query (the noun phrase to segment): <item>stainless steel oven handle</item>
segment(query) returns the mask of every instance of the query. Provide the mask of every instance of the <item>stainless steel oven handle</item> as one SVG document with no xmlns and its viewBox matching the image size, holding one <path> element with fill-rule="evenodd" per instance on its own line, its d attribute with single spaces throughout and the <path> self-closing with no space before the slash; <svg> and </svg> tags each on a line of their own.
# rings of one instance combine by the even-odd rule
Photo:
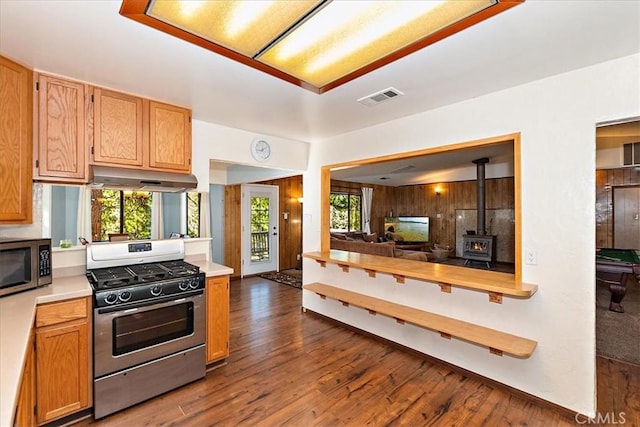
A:
<svg viewBox="0 0 640 427">
<path fill-rule="evenodd" d="M 159 298 L 142 302 L 137 302 L 108 307 L 97 308 L 95 311 L 98 315 L 116 313 L 125 313 L 135 311 L 139 311 L 141 312 L 163 307 L 174 304 L 183 302 L 187 300 L 192 300 L 199 296 L 204 294 L 204 291 L 202 289 L 189 292 L 188 296 L 184 296 L 176 299 L 176 295 L 170 295 L 163 298 Z"/>
</svg>

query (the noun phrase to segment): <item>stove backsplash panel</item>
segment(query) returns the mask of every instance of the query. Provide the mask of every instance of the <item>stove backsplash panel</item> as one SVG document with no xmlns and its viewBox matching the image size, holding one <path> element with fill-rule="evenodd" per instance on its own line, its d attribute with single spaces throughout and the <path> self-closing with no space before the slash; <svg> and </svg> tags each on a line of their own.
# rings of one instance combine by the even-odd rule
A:
<svg viewBox="0 0 640 427">
<path fill-rule="evenodd" d="M 487 234 L 497 236 L 496 245 L 496 262 L 515 263 L 515 213 L 514 209 L 488 209 L 485 211 L 486 219 Z M 475 230 L 477 226 L 477 211 L 474 209 L 460 209 L 455 211 L 456 219 L 456 256 L 462 258 L 463 256 L 463 235 L 465 235 L 467 230 Z"/>
</svg>

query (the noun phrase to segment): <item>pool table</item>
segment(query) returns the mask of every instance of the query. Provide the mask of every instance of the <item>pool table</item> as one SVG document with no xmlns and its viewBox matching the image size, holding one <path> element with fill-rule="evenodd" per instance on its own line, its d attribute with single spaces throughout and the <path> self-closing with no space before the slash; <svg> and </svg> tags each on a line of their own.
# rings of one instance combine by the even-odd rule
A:
<svg viewBox="0 0 640 427">
<path fill-rule="evenodd" d="M 632 249 L 600 248 L 596 250 L 596 278 L 601 281 L 609 285 L 611 293 L 610 310 L 615 312 L 622 313 L 624 312 L 621 302 L 626 293 L 626 287 L 628 282 L 635 283 L 640 279 L 640 255 L 639 251 Z"/>
</svg>

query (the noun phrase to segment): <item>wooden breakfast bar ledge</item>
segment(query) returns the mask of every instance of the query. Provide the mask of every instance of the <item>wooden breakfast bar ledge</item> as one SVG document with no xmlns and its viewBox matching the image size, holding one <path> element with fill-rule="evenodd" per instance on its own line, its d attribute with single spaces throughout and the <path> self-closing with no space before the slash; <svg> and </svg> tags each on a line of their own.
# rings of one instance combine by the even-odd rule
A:
<svg viewBox="0 0 640 427">
<path fill-rule="evenodd" d="M 338 265 L 347 274 L 351 267 L 362 269 L 371 277 L 375 277 L 378 272 L 392 275 L 399 284 L 403 284 L 406 277 L 435 283 L 440 286 L 442 292 L 451 293 L 451 287 L 460 287 L 489 293 L 489 302 L 501 303 L 503 294 L 518 298 L 530 298 L 537 290 L 537 285 L 518 283 L 511 274 L 473 269 L 456 268 L 452 266 L 427 262 L 420 262 L 345 251 L 333 250 L 325 253 L 305 253 L 305 257 L 316 260 L 323 268 L 329 263 Z M 345 307 L 353 306 L 366 310 L 373 315 L 380 314 L 395 319 L 399 324 L 410 323 L 437 332 L 442 337 L 448 339 L 454 337 L 489 348 L 490 353 L 500 356 L 504 353 L 523 358 L 530 357 L 538 342 L 482 326 L 398 304 L 322 283 L 304 284 L 303 289 L 315 293 L 322 299 L 330 298 L 339 301 Z"/>
<path fill-rule="evenodd" d="M 304 253 L 304 257 L 312 259 L 324 266 L 327 263 L 336 264 L 348 273 L 350 267 L 362 269 L 372 278 L 378 273 L 383 273 L 392 275 L 398 283 L 404 283 L 405 278 L 409 278 L 427 281 L 439 285 L 442 292 L 451 293 L 451 287 L 459 287 L 488 293 L 490 302 L 501 303 L 503 295 L 519 298 L 530 298 L 538 289 L 538 285 L 516 282 L 513 274 L 466 268 L 431 262 L 423 262 L 337 250 L 331 250 L 327 252 L 318 252 Z"/>
</svg>

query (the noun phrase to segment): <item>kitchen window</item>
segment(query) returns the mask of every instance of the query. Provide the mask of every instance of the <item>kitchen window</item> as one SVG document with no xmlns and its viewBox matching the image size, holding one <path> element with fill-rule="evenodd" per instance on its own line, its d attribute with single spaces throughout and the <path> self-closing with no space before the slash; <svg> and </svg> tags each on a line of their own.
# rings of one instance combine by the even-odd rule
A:
<svg viewBox="0 0 640 427">
<path fill-rule="evenodd" d="M 132 239 L 152 239 L 152 228 L 154 215 L 152 211 L 153 203 L 158 203 L 162 206 L 158 209 L 166 228 L 157 234 L 167 237 L 173 233 L 186 234 L 190 237 L 199 237 L 200 233 L 201 203 L 201 195 L 197 192 L 193 192 L 177 194 L 165 194 L 154 199 L 154 192 L 129 191 L 106 189 L 93 189 L 91 195 L 91 217 L 92 241 L 109 241 L 109 234 L 126 234 Z M 179 207 L 183 214 L 176 215 Z"/>
<path fill-rule="evenodd" d="M 109 241 L 109 234 L 126 234 L 135 239 L 151 239 L 151 212 L 153 197 L 153 192 L 111 190 L 105 189 L 92 190 L 91 206 L 92 214 L 92 241 Z"/>
</svg>

